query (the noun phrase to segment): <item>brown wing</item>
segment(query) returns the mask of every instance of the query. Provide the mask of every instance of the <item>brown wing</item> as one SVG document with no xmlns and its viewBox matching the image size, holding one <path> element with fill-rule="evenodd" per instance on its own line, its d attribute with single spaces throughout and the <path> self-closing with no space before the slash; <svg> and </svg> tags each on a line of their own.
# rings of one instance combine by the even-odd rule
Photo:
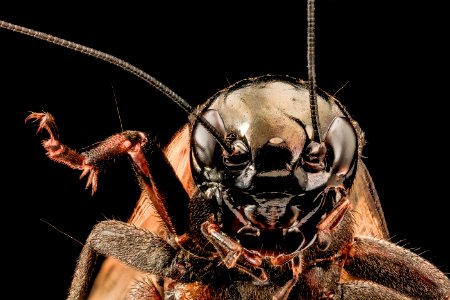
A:
<svg viewBox="0 0 450 300">
<path fill-rule="evenodd" d="M 355 222 L 355 234 L 359 236 L 370 236 L 384 239 L 388 239 L 389 235 L 383 211 L 372 179 L 363 161 L 360 158 L 358 165 L 356 176 L 352 187 L 350 191 L 349 196 L 351 203 L 351 208 Z"/>
<path fill-rule="evenodd" d="M 355 231 L 356 235 L 364 235 L 388 239 L 388 232 L 384 216 L 377 193 L 369 173 L 364 163 L 360 160 L 357 170 L 355 180 L 349 195 L 352 210 L 355 221 Z M 155 278 L 130 268 L 124 265 L 115 259 L 109 257 L 105 259 L 96 278 L 90 295 L 88 300 L 110 300 L 125 299 L 129 290 L 137 280 L 149 279 L 156 283 Z M 186 125 L 176 134 L 171 142 L 166 149 L 165 152 L 177 175 L 190 195 L 191 195 L 194 189 L 194 185 L 189 162 L 189 129 Z M 144 191 L 141 195 L 133 214 L 129 221 L 137 226 L 147 229 L 162 236 L 167 234 L 161 220 L 151 204 L 150 196 Z"/>
</svg>

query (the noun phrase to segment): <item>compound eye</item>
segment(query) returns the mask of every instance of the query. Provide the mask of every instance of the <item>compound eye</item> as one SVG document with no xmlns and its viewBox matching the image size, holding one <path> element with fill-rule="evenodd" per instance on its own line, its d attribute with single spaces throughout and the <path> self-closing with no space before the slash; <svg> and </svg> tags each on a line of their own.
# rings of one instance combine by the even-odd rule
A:
<svg viewBox="0 0 450 300">
<path fill-rule="evenodd" d="M 203 167 L 205 166 L 210 167 L 214 167 L 214 156 L 216 149 L 218 143 L 212 134 L 200 123 L 197 123 L 193 130 L 192 137 L 192 146 L 194 157 L 197 163 Z M 217 110 L 209 109 L 203 113 L 203 117 L 220 133 L 224 135 L 226 133 L 223 121 L 218 111 Z"/>
<path fill-rule="evenodd" d="M 232 143 L 233 152 L 231 154 L 224 152 L 223 159 L 224 164 L 229 167 L 234 168 L 242 168 L 246 166 L 250 161 L 250 153 L 248 148 L 244 143 L 244 142 L 240 140 L 237 140 Z"/>
<path fill-rule="evenodd" d="M 309 172 L 320 172 L 326 168 L 326 159 L 327 149 L 324 143 L 320 143 L 313 141 L 305 148 L 301 161 L 302 165 L 305 170 Z"/>
</svg>

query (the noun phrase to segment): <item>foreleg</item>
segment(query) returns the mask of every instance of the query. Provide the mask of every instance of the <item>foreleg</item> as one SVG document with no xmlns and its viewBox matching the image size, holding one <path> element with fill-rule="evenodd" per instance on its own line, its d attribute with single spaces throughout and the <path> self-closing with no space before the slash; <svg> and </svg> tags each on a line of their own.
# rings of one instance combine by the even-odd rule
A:
<svg viewBox="0 0 450 300">
<path fill-rule="evenodd" d="M 372 282 L 362 281 L 355 281 L 353 282 L 345 283 L 341 285 L 339 297 L 332 298 L 332 299 L 351 300 L 358 300 L 362 299 L 373 300 L 413 300 L 413 299 L 397 292 L 392 289 L 386 287 Z"/>
<path fill-rule="evenodd" d="M 106 162 L 128 154 L 131 159 L 138 175 L 142 186 L 148 194 L 154 206 L 168 230 L 186 242 L 190 238 L 185 234 L 188 226 L 188 210 L 189 196 L 160 147 L 154 143 L 149 143 L 145 133 L 137 131 L 126 131 L 113 135 L 86 151 L 79 153 L 60 142 L 55 121 L 52 114 L 45 113 L 32 113 L 27 117 L 26 121 L 32 120 L 39 121 L 38 132 L 45 129 L 51 138 L 43 140 L 42 144 L 46 151 L 49 158 L 72 168 L 82 170 L 81 178 L 89 174 L 86 188 L 92 187 L 92 194 L 97 190 L 97 180 L 100 167 Z"/>
<path fill-rule="evenodd" d="M 345 269 L 350 275 L 363 280 L 373 282 L 389 288 L 401 294 L 406 295 L 414 299 L 431 299 L 435 300 L 440 299 L 450 299 L 450 279 L 433 265 L 421 257 L 406 249 L 386 241 L 368 237 L 356 237 L 353 245 L 345 265 Z"/>
<path fill-rule="evenodd" d="M 161 238 L 150 232 L 130 224 L 118 221 L 109 220 L 98 223 L 93 229 L 87 239 L 78 260 L 67 300 L 86 299 L 89 291 L 90 278 L 95 264 L 95 260 L 98 254 L 114 257 L 125 264 L 140 271 L 162 277 L 179 278 L 187 269 L 184 264 L 183 258 L 176 254 L 181 254 Z"/>
<path fill-rule="evenodd" d="M 142 147 L 147 143 L 147 139 L 144 133 L 135 131 L 126 131 L 112 136 L 103 141 L 90 150 L 80 153 L 61 143 L 54 118 L 51 114 L 45 112 L 41 113 L 32 113 L 26 118 L 26 122 L 30 120 L 39 121 L 38 132 L 45 130 L 49 133 L 50 138 L 42 141 L 42 145 L 47 152 L 47 156 L 52 160 L 59 163 L 64 164 L 74 169 L 82 170 L 81 178 L 88 174 L 88 178 L 86 188 L 91 187 L 94 194 L 97 189 L 97 180 L 100 166 L 107 161 L 116 158 L 125 154 L 129 154 L 133 158 L 142 153 Z M 146 165 L 138 166 L 143 169 L 146 174 L 150 174 Z M 136 161 L 143 161 L 143 158 L 137 158 Z"/>
</svg>

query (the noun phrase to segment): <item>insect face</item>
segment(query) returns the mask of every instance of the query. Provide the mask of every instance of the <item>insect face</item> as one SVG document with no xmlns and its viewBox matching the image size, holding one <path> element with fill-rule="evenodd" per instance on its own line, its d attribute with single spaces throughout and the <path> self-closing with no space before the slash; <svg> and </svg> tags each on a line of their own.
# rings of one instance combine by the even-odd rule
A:
<svg viewBox="0 0 450 300">
<path fill-rule="evenodd" d="M 325 142 L 315 142 L 307 87 L 297 80 L 288 77 L 264 76 L 240 82 L 214 96 L 203 108 L 203 115 L 223 134 L 233 147 L 233 152 L 229 153 L 221 148 L 212 136 L 199 124 L 194 125 L 192 137 L 192 165 L 197 183 L 205 189 L 217 189 L 218 215 L 226 232 L 237 238 L 245 247 L 270 255 L 288 254 L 306 247 L 316 238 L 317 224 L 332 208 L 352 183 L 358 146 L 358 138 L 355 128 L 333 99 L 319 98 L 319 115 L 322 121 L 320 130 Z"/>
</svg>

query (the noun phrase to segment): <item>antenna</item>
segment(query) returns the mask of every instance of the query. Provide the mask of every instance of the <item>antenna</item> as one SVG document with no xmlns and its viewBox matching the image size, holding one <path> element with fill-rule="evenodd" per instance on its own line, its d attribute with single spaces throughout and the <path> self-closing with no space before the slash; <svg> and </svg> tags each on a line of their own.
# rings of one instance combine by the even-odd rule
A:
<svg viewBox="0 0 450 300">
<path fill-rule="evenodd" d="M 321 142 L 320 127 L 317 102 L 317 95 L 316 88 L 317 90 L 315 67 L 315 0 L 308 0 L 307 3 L 307 54 L 308 76 L 310 103 L 311 116 L 314 135 L 313 138 L 314 141 L 319 143 Z"/>
<path fill-rule="evenodd" d="M 143 80 L 162 93 L 166 96 L 186 112 L 194 115 L 196 120 L 200 122 L 217 141 L 227 152 L 232 153 L 233 149 L 229 143 L 225 139 L 203 116 L 197 114 L 193 107 L 186 101 L 165 85 L 144 71 L 125 61 L 107 53 L 73 42 L 48 34 L 4 21 L 0 20 L 0 28 L 2 28 L 22 34 L 26 35 L 70 49 L 104 61 L 114 65 L 126 71 Z"/>
</svg>

